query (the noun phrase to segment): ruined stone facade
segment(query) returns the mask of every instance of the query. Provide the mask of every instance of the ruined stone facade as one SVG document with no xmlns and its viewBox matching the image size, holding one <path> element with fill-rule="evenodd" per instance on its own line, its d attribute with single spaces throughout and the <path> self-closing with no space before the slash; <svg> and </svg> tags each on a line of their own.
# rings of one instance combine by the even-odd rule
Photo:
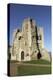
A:
<svg viewBox="0 0 53 80">
<path fill-rule="evenodd" d="M 42 56 L 43 51 L 42 50 L 44 49 L 44 35 L 43 35 L 43 28 L 42 27 L 38 27 L 35 21 L 35 20 L 31 19 L 30 18 L 24 19 L 23 23 L 22 23 L 22 29 L 21 30 L 17 29 L 14 31 L 14 33 L 13 33 L 13 44 L 11 49 L 11 60 L 17 60 L 17 61 L 30 61 L 30 60 L 37 59 L 38 50 L 40 50 L 40 52 L 42 52 L 41 55 L 42 57 L 41 57 L 43 59 L 49 60 L 49 55 L 48 54 L 47 51 L 45 51 L 46 54 L 44 56 Z M 46 56 L 44 57 L 44 56 Z M 47 57 L 46 57 L 47 56 Z M 45 57 L 46 57 L 46 58 Z"/>
</svg>

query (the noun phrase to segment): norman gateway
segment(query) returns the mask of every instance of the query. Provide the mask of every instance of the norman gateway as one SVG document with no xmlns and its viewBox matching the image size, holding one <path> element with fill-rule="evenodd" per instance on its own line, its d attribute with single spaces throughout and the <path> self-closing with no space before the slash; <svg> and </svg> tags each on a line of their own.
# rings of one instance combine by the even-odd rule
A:
<svg viewBox="0 0 53 80">
<path fill-rule="evenodd" d="M 28 18 L 24 19 L 24 20 L 22 24 L 22 29 L 20 30 L 21 29 L 16 29 L 13 33 L 13 43 L 11 47 L 10 46 L 11 60 L 24 61 L 28 61 L 33 60 L 42 59 L 50 61 L 50 57 L 48 52 L 44 47 L 44 36 L 43 31 L 44 33 L 43 28 L 44 27 L 38 27 L 35 21 L 35 20 Z"/>
</svg>

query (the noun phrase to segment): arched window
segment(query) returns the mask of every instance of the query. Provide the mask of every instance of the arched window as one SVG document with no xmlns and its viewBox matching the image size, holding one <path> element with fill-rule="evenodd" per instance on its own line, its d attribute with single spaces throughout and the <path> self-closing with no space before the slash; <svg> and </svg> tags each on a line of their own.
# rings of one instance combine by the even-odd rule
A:
<svg viewBox="0 0 53 80">
<path fill-rule="evenodd" d="M 21 54 L 21 60 L 24 60 L 24 51 L 22 51 Z"/>
</svg>

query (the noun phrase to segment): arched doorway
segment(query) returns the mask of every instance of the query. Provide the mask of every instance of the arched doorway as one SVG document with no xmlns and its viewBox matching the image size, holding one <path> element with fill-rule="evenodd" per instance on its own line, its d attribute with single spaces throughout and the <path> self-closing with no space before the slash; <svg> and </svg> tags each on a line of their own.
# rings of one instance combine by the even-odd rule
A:
<svg viewBox="0 0 53 80">
<path fill-rule="evenodd" d="M 24 51 L 22 51 L 21 54 L 21 60 L 24 60 Z"/>
<path fill-rule="evenodd" d="M 40 52 L 40 50 L 37 55 L 37 59 L 40 59 L 42 56 Z"/>
</svg>

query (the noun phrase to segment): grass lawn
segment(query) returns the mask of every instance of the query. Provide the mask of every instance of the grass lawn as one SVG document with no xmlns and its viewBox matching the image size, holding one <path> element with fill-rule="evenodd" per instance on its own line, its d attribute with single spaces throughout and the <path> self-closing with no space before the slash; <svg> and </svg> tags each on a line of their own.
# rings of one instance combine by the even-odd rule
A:
<svg viewBox="0 0 53 80">
<path fill-rule="evenodd" d="M 34 60 L 30 61 L 26 61 L 22 63 L 26 63 L 37 64 L 51 64 L 51 62 L 44 60 Z"/>
<path fill-rule="evenodd" d="M 39 75 L 42 74 L 40 75 L 45 74 L 51 74 L 51 67 L 41 67 L 37 66 L 39 67 L 35 66 L 27 66 L 21 65 L 23 66 L 19 66 L 17 70 L 18 74 L 17 73 L 18 76 L 31 75 Z"/>
<path fill-rule="evenodd" d="M 22 65 L 18 67 L 18 71 L 17 71 L 19 76 L 30 75 L 38 75 L 47 74 L 51 74 L 51 66 L 49 67 L 44 67 L 40 66 L 42 67 L 38 66 L 32 66 L 26 65 Z M 51 62 L 49 62 L 45 60 L 34 60 L 30 61 L 22 62 L 25 63 L 28 64 L 26 63 L 33 64 L 44 64 L 51 65 Z"/>
<path fill-rule="evenodd" d="M 12 73 L 13 73 L 12 75 L 16 75 L 16 76 L 25 76 L 25 75 L 43 75 L 43 74 L 51 74 L 51 62 L 49 62 L 45 60 L 32 60 L 32 61 L 26 61 L 26 62 L 24 62 L 23 61 L 20 63 L 20 65 L 16 63 L 19 63 L 19 62 L 16 61 L 11 61 L 11 68 L 14 68 L 15 65 L 15 69 L 13 69 L 13 72 Z M 48 65 L 47 67 L 46 66 L 34 66 L 33 64 L 38 64 L 39 65 L 40 64 L 40 65 Z M 21 63 L 26 63 L 27 65 L 23 65 Z M 27 64 L 32 64 L 33 66 Z M 16 72 L 14 72 L 15 70 L 16 69 Z M 12 66 L 12 65 L 14 65 Z M 50 66 L 49 65 L 50 65 Z M 16 68 L 17 68 L 17 69 Z M 12 69 L 11 69 L 12 70 Z"/>
</svg>

